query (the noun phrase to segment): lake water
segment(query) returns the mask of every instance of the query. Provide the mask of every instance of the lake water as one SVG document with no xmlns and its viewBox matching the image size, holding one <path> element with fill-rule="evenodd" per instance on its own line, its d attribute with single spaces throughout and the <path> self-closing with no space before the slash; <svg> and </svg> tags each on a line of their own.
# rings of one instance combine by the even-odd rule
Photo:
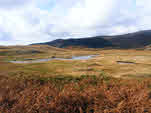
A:
<svg viewBox="0 0 151 113">
<path fill-rule="evenodd" d="M 117 61 L 118 64 L 137 64 L 134 62 L 122 61 Z"/>
<path fill-rule="evenodd" d="M 45 62 L 53 60 L 88 60 L 93 58 L 99 55 L 89 55 L 87 56 L 73 56 L 73 57 L 68 59 L 62 58 L 52 58 L 42 59 L 32 60 L 18 61 L 9 61 L 12 63 L 36 63 Z"/>
</svg>

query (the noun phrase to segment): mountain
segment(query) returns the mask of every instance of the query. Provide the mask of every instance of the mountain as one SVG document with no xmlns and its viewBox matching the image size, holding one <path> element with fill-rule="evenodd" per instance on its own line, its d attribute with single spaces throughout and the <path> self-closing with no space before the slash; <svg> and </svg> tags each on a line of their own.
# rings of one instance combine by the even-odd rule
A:
<svg viewBox="0 0 151 113">
<path fill-rule="evenodd" d="M 42 43 L 38 43 L 41 45 L 46 45 L 44 44 L 48 45 L 61 48 L 64 48 L 72 46 L 76 47 L 77 46 L 92 48 L 98 48 L 111 47 L 113 46 L 111 42 L 105 39 L 98 37 L 94 37 L 92 38 L 87 38 L 73 39 L 58 39 L 50 42 Z"/>
<path fill-rule="evenodd" d="M 124 48 L 141 48 L 151 44 L 151 30 L 147 30 L 145 31 L 141 31 L 133 33 L 126 34 L 124 35 L 112 36 L 107 39 L 112 42 L 112 44 L 116 45 L 117 47 Z"/>
<path fill-rule="evenodd" d="M 141 31 L 133 33 L 126 34 L 122 35 L 108 36 L 99 36 L 86 38 L 72 39 L 58 39 L 50 42 L 42 43 L 38 43 L 38 45 L 40 44 L 44 45 L 48 45 L 61 48 L 64 48 L 72 46 L 79 46 L 91 48 L 102 48 L 106 47 L 121 48 L 125 49 L 134 48 L 141 48 L 151 44 L 151 30 L 144 30 L 146 31 Z"/>
</svg>

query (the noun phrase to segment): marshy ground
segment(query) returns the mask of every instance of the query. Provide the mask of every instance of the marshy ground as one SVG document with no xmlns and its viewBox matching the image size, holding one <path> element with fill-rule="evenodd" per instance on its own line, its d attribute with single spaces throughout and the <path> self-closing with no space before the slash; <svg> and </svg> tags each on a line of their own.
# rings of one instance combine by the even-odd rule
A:
<svg viewBox="0 0 151 113">
<path fill-rule="evenodd" d="M 113 49 L 109 50 L 93 49 L 61 49 L 53 47 L 47 46 L 31 46 L 23 47 L 25 46 L 21 46 L 17 47 L 7 47 L 2 49 L 1 47 L 0 52 L 0 60 L 1 64 L 0 73 L 6 73 L 9 75 L 18 75 L 18 73 L 25 73 L 26 76 L 48 76 L 46 77 L 60 75 L 71 76 L 92 75 L 99 75 L 100 73 L 104 73 L 113 77 L 132 78 L 141 78 L 150 77 L 151 75 L 151 51 L 149 50 L 119 50 Z M 46 62 L 21 64 L 17 64 L 9 63 L 9 61 L 13 60 L 20 61 L 40 59 L 47 58 L 71 58 L 75 56 L 96 55 L 94 54 L 100 55 L 88 60 L 55 60 Z"/>
<path fill-rule="evenodd" d="M 33 113 L 37 112 L 42 113 L 126 113 L 130 112 L 135 113 L 151 112 L 151 54 L 151 50 L 137 50 L 97 49 L 75 48 L 77 49 L 61 49 L 53 47 L 47 46 L 20 46 L 16 47 L 0 47 L 0 112 L 5 113 L 9 112 L 12 113 Z M 58 58 L 72 58 L 70 57 L 75 56 L 96 55 L 94 54 L 100 55 L 88 60 L 55 60 L 46 62 L 25 64 L 21 64 L 9 63 L 9 61 L 14 60 L 19 60 L 23 61 L 28 59 L 29 60 L 55 57 Z M 120 62 L 126 62 L 124 63 L 118 63 Z"/>
</svg>

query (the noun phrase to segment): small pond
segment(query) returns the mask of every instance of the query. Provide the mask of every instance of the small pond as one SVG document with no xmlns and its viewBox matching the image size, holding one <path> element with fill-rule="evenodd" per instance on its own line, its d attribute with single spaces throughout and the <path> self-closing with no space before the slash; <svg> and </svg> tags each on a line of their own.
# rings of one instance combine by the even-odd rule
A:
<svg viewBox="0 0 151 113">
<path fill-rule="evenodd" d="M 24 61 L 9 61 L 12 63 L 36 63 L 45 62 L 53 60 L 88 60 L 93 58 L 97 56 L 100 56 L 98 55 L 90 55 L 86 56 L 74 56 L 71 58 L 66 59 L 68 58 L 53 58 L 41 59 L 33 60 L 29 59 L 28 61 L 28 59 Z"/>
<path fill-rule="evenodd" d="M 125 61 L 115 61 L 119 64 L 137 64 L 135 62 Z"/>
</svg>

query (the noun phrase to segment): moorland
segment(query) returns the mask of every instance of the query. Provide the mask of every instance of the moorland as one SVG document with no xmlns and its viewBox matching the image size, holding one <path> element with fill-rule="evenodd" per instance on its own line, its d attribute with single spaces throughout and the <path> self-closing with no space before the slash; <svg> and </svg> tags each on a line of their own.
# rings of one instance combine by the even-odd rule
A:
<svg viewBox="0 0 151 113">
<path fill-rule="evenodd" d="M 28 46 L 0 46 L 0 112 L 3 113 L 138 113 L 151 112 L 151 54 L 150 45 L 144 48 L 138 49 L 133 49 L 95 48 L 96 49 L 88 48 L 83 48 L 79 47 L 73 48 L 58 48 L 46 45 L 30 45 Z M 74 56 L 85 56 L 88 55 L 97 55 L 97 56 L 87 60 L 55 60 L 37 63 L 12 63 L 9 61 L 22 61 L 49 58 L 71 58 Z"/>
</svg>

